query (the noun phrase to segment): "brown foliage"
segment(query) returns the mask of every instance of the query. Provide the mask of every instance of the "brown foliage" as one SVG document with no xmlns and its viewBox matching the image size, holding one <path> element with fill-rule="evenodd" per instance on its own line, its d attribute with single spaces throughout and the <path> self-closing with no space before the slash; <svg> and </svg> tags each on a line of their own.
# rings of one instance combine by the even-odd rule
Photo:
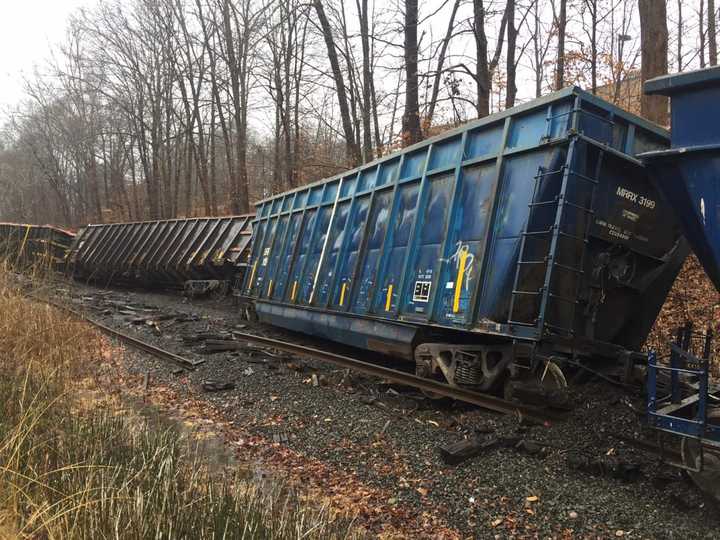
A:
<svg viewBox="0 0 720 540">
<path fill-rule="evenodd" d="M 711 328 L 716 335 L 718 331 L 717 317 L 720 304 L 720 296 L 714 286 L 705 273 L 697 258 L 692 254 L 686 262 L 667 298 L 659 316 L 653 328 L 646 344 L 647 348 L 664 352 L 668 351 L 668 344 L 672 339 L 678 327 L 683 325 L 687 321 L 693 321 L 695 331 L 699 332 Z M 716 338 L 711 355 L 714 359 L 713 373 L 720 376 L 720 342 Z"/>
</svg>

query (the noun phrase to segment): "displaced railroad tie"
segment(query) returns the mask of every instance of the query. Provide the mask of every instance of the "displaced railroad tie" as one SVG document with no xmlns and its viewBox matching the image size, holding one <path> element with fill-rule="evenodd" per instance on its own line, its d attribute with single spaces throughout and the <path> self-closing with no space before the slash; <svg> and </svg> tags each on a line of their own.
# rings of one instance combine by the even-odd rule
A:
<svg viewBox="0 0 720 540">
<path fill-rule="evenodd" d="M 206 392 L 216 392 L 230 390 L 234 389 L 236 385 L 231 382 L 227 382 L 212 380 L 207 380 L 202 383 L 201 388 Z"/>
<path fill-rule="evenodd" d="M 203 352 L 210 354 L 223 352 L 234 351 L 245 348 L 245 344 L 233 340 L 211 339 L 204 340 Z"/>
<path fill-rule="evenodd" d="M 441 457 L 444 463 L 448 465 L 457 465 L 480 454 L 485 451 L 496 448 L 500 445 L 499 439 L 495 437 L 488 438 L 490 439 L 470 438 L 439 447 Z"/>
<path fill-rule="evenodd" d="M 568 464 L 571 468 L 585 472 L 593 476 L 600 476 L 618 479 L 624 482 L 632 482 L 640 478 L 642 474 L 642 467 L 639 463 L 622 460 L 612 460 L 605 456 L 599 457 L 590 457 L 582 455 L 568 455 L 567 460 Z"/>
<path fill-rule="evenodd" d="M 443 446 L 439 447 L 439 451 L 442 459 L 448 465 L 456 465 L 474 457 L 484 452 L 498 448 L 510 448 L 531 455 L 544 455 L 551 449 L 564 449 L 556 444 L 533 440 L 527 440 L 517 436 L 492 436 L 487 438 L 473 437 Z"/>
</svg>

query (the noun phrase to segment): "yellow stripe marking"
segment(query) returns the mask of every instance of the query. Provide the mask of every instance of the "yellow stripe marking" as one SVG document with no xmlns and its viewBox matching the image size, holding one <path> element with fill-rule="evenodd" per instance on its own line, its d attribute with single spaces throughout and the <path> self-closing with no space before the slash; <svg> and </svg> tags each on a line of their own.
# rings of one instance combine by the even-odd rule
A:
<svg viewBox="0 0 720 540">
<path fill-rule="evenodd" d="M 254 278 L 256 271 L 258 262 L 257 259 L 253 265 L 253 266 L 250 278 L 248 284 L 248 291 L 252 291 Z"/>
<path fill-rule="evenodd" d="M 23 254 L 25 246 L 27 242 L 31 228 L 31 226 L 27 224 L 25 234 L 18 254 L 18 258 Z"/>
<path fill-rule="evenodd" d="M 339 305 L 343 307 L 345 295 L 347 286 L 347 282 L 343 282 L 341 290 L 341 293 Z"/>
<path fill-rule="evenodd" d="M 468 256 L 468 250 L 463 250 L 460 254 L 458 274 L 455 286 L 453 308 L 453 313 L 457 313 L 459 310 L 460 297 L 463 283 L 466 263 L 466 260 Z"/>
<path fill-rule="evenodd" d="M 385 309 L 386 311 L 390 311 L 391 307 L 392 297 L 393 286 L 391 283 L 388 287 L 388 291 L 387 292 Z"/>
<path fill-rule="evenodd" d="M 295 301 L 297 290 L 298 281 L 294 281 L 291 296 L 291 301 Z"/>
<path fill-rule="evenodd" d="M 270 297 L 272 292 L 273 281 L 272 278 L 269 282 L 267 296 Z"/>
</svg>

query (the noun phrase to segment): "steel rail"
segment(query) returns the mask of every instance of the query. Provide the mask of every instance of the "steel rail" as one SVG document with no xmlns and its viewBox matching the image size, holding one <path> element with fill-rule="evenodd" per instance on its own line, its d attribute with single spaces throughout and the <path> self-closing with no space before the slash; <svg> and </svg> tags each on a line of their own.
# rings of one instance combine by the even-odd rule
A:
<svg viewBox="0 0 720 540">
<path fill-rule="evenodd" d="M 42 298 L 32 295 L 27 295 L 32 299 L 43 302 L 56 308 L 66 312 L 83 321 L 88 323 L 102 332 L 138 350 L 145 352 L 163 360 L 168 360 L 177 364 L 185 368 L 194 369 L 205 361 L 203 360 L 192 360 L 158 347 L 132 336 L 107 326 L 74 309 L 51 300 Z"/>
<path fill-rule="evenodd" d="M 237 339 L 258 343 L 294 354 L 310 357 L 324 361 L 368 375 L 383 378 L 393 382 L 410 386 L 428 392 L 451 398 L 497 412 L 508 414 L 516 414 L 528 420 L 543 424 L 548 421 L 560 421 L 566 419 L 566 414 L 508 401 L 497 397 L 449 385 L 441 382 L 359 360 L 346 356 L 306 346 L 252 334 L 233 332 L 233 336 Z"/>
<path fill-rule="evenodd" d="M 562 412 L 548 410 L 509 401 L 491 395 L 475 392 L 459 387 L 454 387 L 444 383 L 405 372 L 392 369 L 328 351 L 253 334 L 232 332 L 236 339 L 257 343 L 293 354 L 321 360 L 364 374 L 381 378 L 394 382 L 505 414 L 514 414 L 529 421 L 542 424 L 549 421 L 562 421 L 568 416 Z M 74 309 L 51 300 L 30 296 L 35 299 L 67 312 L 97 328 L 104 333 L 140 350 L 162 359 L 169 360 L 186 368 L 194 369 L 205 360 L 194 361 L 153 345 L 107 326 Z"/>
</svg>

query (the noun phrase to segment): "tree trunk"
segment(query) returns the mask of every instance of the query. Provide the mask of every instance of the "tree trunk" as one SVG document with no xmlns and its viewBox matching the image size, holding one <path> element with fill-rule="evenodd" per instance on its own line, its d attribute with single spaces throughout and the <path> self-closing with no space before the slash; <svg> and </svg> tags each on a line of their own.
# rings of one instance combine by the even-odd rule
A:
<svg viewBox="0 0 720 540">
<path fill-rule="evenodd" d="M 332 30 L 324 10 L 321 0 L 313 0 L 313 5 L 317 14 L 326 46 L 336 88 L 341 116 L 344 134 L 346 141 L 346 155 L 352 166 L 359 165 L 362 161 L 360 150 L 355 141 L 353 126 L 351 120 L 346 90 L 343 77 L 338 58 Z"/>
<path fill-rule="evenodd" d="M 597 41 L 598 19 L 598 9 L 597 0 L 591 0 L 588 4 L 591 14 L 590 48 L 591 50 L 591 89 L 593 94 L 597 94 L 597 70 L 598 54 Z"/>
<path fill-rule="evenodd" d="M 677 26 L 677 32 L 678 36 L 677 41 L 677 69 L 680 73 L 683 69 L 682 53 L 683 49 L 683 14 L 682 10 L 683 4 L 683 0 L 677 0 L 678 17 Z"/>
<path fill-rule="evenodd" d="M 460 0 L 455 0 L 445 35 L 440 48 L 437 63 L 436 71 L 434 76 L 427 116 L 427 123 L 426 130 L 431 127 L 440 87 L 440 83 L 442 79 L 444 63 L 448 46 L 453 34 L 455 18 L 460 4 Z"/>
<path fill-rule="evenodd" d="M 716 27 L 716 23 L 715 0 L 707 0 L 708 31 L 709 63 L 712 66 L 717 65 L 717 48 Z"/>
<path fill-rule="evenodd" d="M 541 25 L 540 12 L 537 1 L 532 5 L 534 21 L 534 32 L 532 38 L 533 43 L 535 86 L 535 97 L 538 98 L 542 96 L 542 84 L 543 72 L 541 44 Z"/>
<path fill-rule="evenodd" d="M 510 108 L 514 106 L 517 92 L 516 81 L 516 65 L 515 56 L 516 52 L 517 30 L 515 26 L 515 0 L 507 0 L 506 12 L 507 26 L 507 43 L 506 66 L 507 85 L 506 88 L 506 100 L 505 107 Z"/>
<path fill-rule="evenodd" d="M 240 109 L 239 97 L 240 89 L 240 76 L 238 72 L 238 64 L 236 52 L 237 45 L 235 42 L 230 13 L 230 0 L 224 0 L 222 8 L 222 12 L 224 32 L 225 46 L 227 53 L 227 61 L 230 78 L 231 95 L 236 126 L 236 132 L 240 121 L 238 116 Z M 234 214 L 241 213 L 240 209 L 243 204 L 240 193 L 240 175 L 237 169 L 238 163 L 237 164 L 238 157 L 236 153 L 235 160 L 235 175 L 230 175 L 230 194 L 231 212 Z M 240 133 L 237 131 L 235 140 L 236 152 Z M 245 206 L 248 201 L 244 201 Z"/>
<path fill-rule="evenodd" d="M 419 115 L 418 76 L 418 50 L 417 37 L 418 15 L 418 0 L 405 0 L 405 30 L 404 53 L 406 73 L 406 92 L 405 109 L 402 121 L 402 136 L 403 146 L 408 146 L 420 141 L 422 138 Z"/>
<path fill-rule="evenodd" d="M 476 48 L 476 71 L 477 101 L 476 105 L 478 118 L 488 116 L 490 111 L 489 103 L 490 89 L 490 74 L 488 64 L 488 48 L 487 37 L 485 31 L 485 13 L 483 0 L 474 0 L 473 5 L 473 25 Z"/>
<path fill-rule="evenodd" d="M 567 0 L 560 0 L 560 7 L 559 14 L 556 21 L 556 25 L 558 37 L 557 54 L 555 77 L 555 90 L 561 90 L 565 85 L 565 42 L 566 34 L 567 12 Z"/>
<path fill-rule="evenodd" d="M 666 0 L 639 0 L 639 8 L 641 29 L 642 79 L 644 81 L 668 73 L 668 38 L 666 4 Z M 668 102 L 665 96 L 651 96 L 643 95 L 641 103 L 642 116 L 660 125 L 666 125 L 668 121 Z"/>
<path fill-rule="evenodd" d="M 488 45 L 485 27 L 485 12 L 483 0 L 473 0 L 473 26 L 476 48 L 476 72 L 475 77 L 477 88 L 477 101 L 476 106 L 479 119 L 490 114 L 490 95 L 492 76 L 499 63 L 504 41 L 505 27 L 508 19 L 507 6 L 503 15 L 498 33 L 498 39 L 492 59 L 488 60 Z"/>
<path fill-rule="evenodd" d="M 372 108 L 371 92 L 373 88 L 371 81 L 370 57 L 368 0 L 358 0 L 357 5 L 360 16 L 360 27 L 362 47 L 363 63 L 363 80 L 362 87 L 363 97 L 362 112 L 363 134 L 363 155 L 365 163 L 373 161 L 371 112 Z"/>
</svg>

